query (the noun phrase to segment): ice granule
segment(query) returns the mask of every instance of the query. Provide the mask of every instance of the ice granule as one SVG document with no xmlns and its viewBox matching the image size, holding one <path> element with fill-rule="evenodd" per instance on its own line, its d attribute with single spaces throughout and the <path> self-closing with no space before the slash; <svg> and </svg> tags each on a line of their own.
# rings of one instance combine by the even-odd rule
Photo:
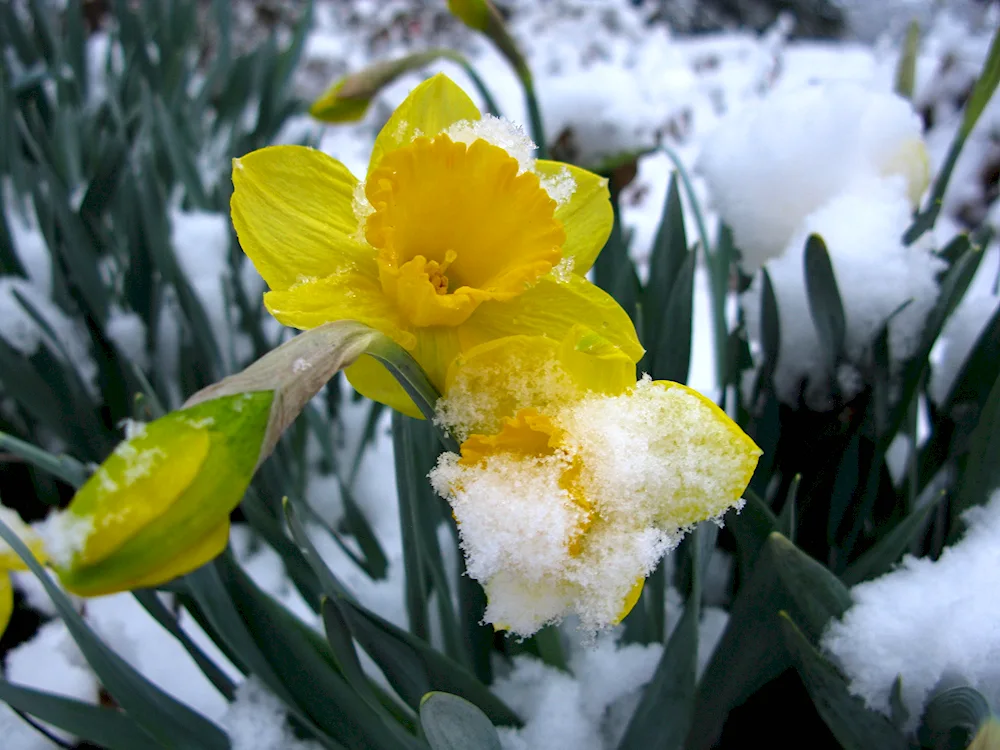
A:
<svg viewBox="0 0 1000 750">
<path fill-rule="evenodd" d="M 287 723 L 287 712 L 285 706 L 255 676 L 250 676 L 237 689 L 235 699 L 223 716 L 221 722 L 228 734 L 234 750 L 320 750 L 320 745 L 315 742 L 298 740 Z"/>
<path fill-rule="evenodd" d="M 448 385 L 446 398 L 439 399 L 436 405 L 435 422 L 447 428 L 461 442 L 471 433 L 492 434 L 499 431 L 503 415 L 515 414 L 518 410 L 537 404 L 550 402 L 560 394 L 574 392 L 576 388 L 570 376 L 556 360 L 551 359 L 540 365 L 530 352 L 514 349 L 508 351 L 504 360 L 491 367 L 478 366 L 474 369 L 459 368 L 455 377 Z"/>
<path fill-rule="evenodd" d="M 125 418 L 119 423 L 119 427 L 123 430 L 125 440 L 130 440 L 134 438 L 140 438 L 146 434 L 146 423 L 129 418 Z"/>
<path fill-rule="evenodd" d="M 651 679 L 663 650 L 662 644 L 618 644 L 617 635 L 609 632 L 588 645 L 580 641 L 569 644 L 569 673 L 553 668 L 530 656 L 515 656 L 512 671 L 496 680 L 493 691 L 526 721 L 522 729 L 500 728 L 502 747 L 529 750 L 577 750 L 581 748 L 601 749 L 616 746 L 636 706 L 641 689 Z"/>
<path fill-rule="evenodd" d="M 743 456 L 724 424 L 707 417 L 707 407 L 695 396 L 680 388 L 666 388 L 652 382 L 647 375 L 629 394 L 585 399 L 566 410 L 559 423 L 573 436 L 584 466 L 583 481 L 598 500 L 598 509 L 602 514 L 625 515 L 637 522 L 654 524 L 677 532 L 706 517 L 721 514 L 729 508 L 731 493 L 727 483 Z M 708 473 L 702 470 L 706 444 L 712 445 L 714 470 Z M 669 432 L 656 431 L 655 426 L 670 424 Z"/>
<path fill-rule="evenodd" d="M 921 139 L 921 122 L 907 101 L 895 95 L 868 90 L 856 84 L 841 82 L 810 85 L 777 93 L 740 109 L 733 110 L 706 141 L 697 167 L 705 177 L 721 217 L 732 228 L 736 244 L 743 254 L 743 268 L 751 273 L 768 260 L 781 254 L 806 217 L 861 180 L 890 175 L 900 175 L 906 184 L 902 194 L 914 203 L 926 185 L 928 172 L 927 158 Z"/>
<path fill-rule="evenodd" d="M 557 206 L 563 206 L 571 199 L 576 190 L 576 182 L 569 169 L 565 166 L 555 174 L 540 176 L 540 185 L 548 194 L 551 199 L 556 202 Z"/>
<path fill-rule="evenodd" d="M 488 114 L 477 120 L 464 120 L 455 122 L 444 132 L 452 141 L 469 145 L 481 139 L 504 150 L 519 163 L 518 174 L 533 170 L 535 161 L 533 155 L 536 145 L 527 135 L 522 126 L 504 118 Z"/>
<path fill-rule="evenodd" d="M 787 404 L 797 407 L 802 396 L 807 407 L 817 410 L 831 409 L 830 364 L 817 335 L 810 313 L 803 267 L 805 239 L 815 232 L 825 241 L 839 288 L 846 319 L 846 357 L 852 364 L 861 364 L 881 327 L 889 322 L 889 352 L 895 367 L 914 353 L 922 334 L 924 322 L 938 295 L 937 277 L 945 265 L 927 246 L 919 243 L 906 247 L 900 238 L 911 220 L 911 209 L 900 177 L 867 180 L 835 198 L 807 217 L 781 255 L 767 264 L 779 310 L 780 346 L 774 382 L 778 397 Z M 760 298 L 761 280 L 757 277 L 742 298 L 750 339 L 760 342 Z M 845 399 L 855 396 L 863 383 L 846 370 L 836 374 Z"/>
<path fill-rule="evenodd" d="M 531 460 L 518 459 L 506 454 L 493 455 L 482 470 L 470 472 L 458 466 L 456 454 L 444 454 L 432 476 L 432 484 L 439 494 L 446 495 L 453 482 L 461 482 L 462 490 L 453 499 L 452 508 L 464 538 L 479 540 L 473 549 L 466 548 L 470 554 L 468 574 L 478 580 L 487 580 L 504 569 L 514 569 L 528 580 L 543 581 L 568 565 L 570 556 L 565 540 L 577 533 L 586 520 L 586 511 L 576 504 L 568 491 L 560 486 L 560 476 L 570 467 L 564 457 L 557 455 Z M 530 560 L 530 566 L 522 568 L 521 561 Z"/>
<path fill-rule="evenodd" d="M 368 219 L 375 210 L 368 198 L 365 189 L 366 182 L 360 181 L 355 185 L 352 202 L 352 207 L 354 215 L 357 221 L 357 228 L 353 236 L 354 240 L 361 243 L 366 243 L 365 231 L 366 223 Z"/>
<path fill-rule="evenodd" d="M 945 549 L 937 561 L 906 556 L 895 571 L 852 588 L 853 606 L 826 630 L 821 646 L 834 657 L 848 679 L 851 692 L 863 698 L 869 707 L 889 715 L 889 694 L 898 675 L 902 678 L 902 700 L 909 713 L 911 727 L 919 718 L 930 691 L 946 672 L 958 675 L 985 696 L 990 705 L 1000 705 L 1000 600 L 994 594 L 996 572 L 1000 567 L 1000 491 L 985 506 L 973 508 L 964 516 L 969 527 L 961 541 Z"/>
<path fill-rule="evenodd" d="M 92 520 L 66 511 L 54 511 L 43 521 L 34 525 L 34 530 L 42 539 L 45 551 L 52 562 L 61 567 L 69 566 L 75 557 L 85 546 L 94 528 Z"/>
</svg>

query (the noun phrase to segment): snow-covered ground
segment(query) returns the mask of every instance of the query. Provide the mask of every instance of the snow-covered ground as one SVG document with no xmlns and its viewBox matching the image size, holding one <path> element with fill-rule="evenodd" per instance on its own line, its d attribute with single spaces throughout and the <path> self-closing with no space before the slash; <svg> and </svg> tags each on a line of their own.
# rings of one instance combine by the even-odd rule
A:
<svg viewBox="0 0 1000 750">
<path fill-rule="evenodd" d="M 780 21 L 764 35 L 733 32 L 686 38 L 644 23 L 645 11 L 627 0 L 535 2 L 513 2 L 512 27 L 534 71 L 550 141 L 570 130 L 581 161 L 666 144 L 694 175 L 694 189 L 711 233 L 716 229 L 718 207 L 697 168 L 712 134 L 727 117 L 738 117 L 763 97 L 792 97 L 805 84 L 841 82 L 884 93 L 891 92 L 907 8 L 929 21 L 931 3 L 900 2 L 892 19 L 873 18 L 862 3 L 855 12 L 863 42 L 789 41 L 790 22 Z M 524 729 L 503 731 L 504 747 L 545 750 L 613 747 L 658 659 L 660 646 L 618 646 L 613 633 L 585 648 L 569 626 L 563 633 L 570 651 L 570 675 L 521 656 L 495 689 L 528 719 Z M 249 716 L 258 730 L 233 732 L 236 750 L 275 750 L 292 746 L 279 708 L 255 682 L 242 688 L 235 705 L 227 705 L 174 640 L 130 597 L 124 594 L 80 603 L 90 624 L 155 683 L 227 727 L 245 726 Z M 390 25 L 395 2 L 317 2 L 316 26 L 307 43 L 301 86 L 315 97 L 325 83 L 315 72 L 339 73 L 427 46 L 433 30 Z M 972 33 L 960 16 L 937 13 L 922 40 L 914 100 L 930 130 L 925 133 L 932 175 L 942 162 L 960 116 L 960 96 L 980 66 L 989 41 L 987 32 Z M 389 558 L 388 577 L 374 584 L 323 533 L 315 535 L 331 565 L 367 608 L 405 626 L 400 534 L 393 473 L 375 468 L 393 465 L 387 421 L 383 419 L 374 446 L 366 453 L 353 490 Z M 88 701 L 98 701 L 98 683 L 60 621 L 55 619 L 6 657 L 6 673 L 9 680 Z M 1000 228 L 1000 210 L 989 205 L 983 165 L 1000 163 L 1000 102 L 992 103 L 957 167 L 933 241 L 943 244 L 968 222 L 986 218 Z M 324 127 L 304 117 L 289 122 L 280 139 L 292 143 L 308 133 L 318 134 L 321 148 L 363 175 L 375 133 L 391 111 L 424 75 L 442 70 L 477 97 L 461 67 L 443 60 L 399 79 L 380 94 L 362 123 Z M 176 213 L 172 213 L 173 229 L 195 253 L 180 258 L 228 350 L 239 351 L 246 342 L 228 340 L 230 327 L 220 285 L 228 246 L 224 216 Z M 882 708 L 893 674 L 865 670 L 866 659 L 893 664 L 894 648 L 913 648 L 911 640 L 875 630 L 867 641 L 858 634 L 878 617 L 867 613 L 877 584 L 859 592 L 859 609 L 828 641 L 863 696 Z M 641 158 L 636 177 L 622 195 L 624 222 L 632 237 L 630 252 L 643 273 L 674 164 L 663 151 Z M 12 218 L 15 244 L 32 277 L 27 282 L 0 280 L 0 334 L 22 352 L 34 349 L 42 335 L 20 311 L 12 292 L 47 294 L 47 255 L 36 229 Z M 934 382 L 948 382 L 998 300 L 992 279 L 997 267 L 995 250 L 950 327 Z M 484 41 L 454 23 L 445 33 L 433 32 L 434 43 L 452 42 L 467 54 L 493 92 L 504 116 L 526 124 L 527 116 L 519 84 L 506 62 Z M 287 579 L 279 557 L 266 546 L 252 544 L 246 529 L 234 529 L 233 548 L 259 585 L 312 625 L 321 626 Z M 715 387 L 707 277 L 699 269 L 696 286 L 694 350 L 689 383 L 708 393 Z M 763 197 L 781 190 L 764 152 L 750 145 L 731 165 L 733 177 Z M 994 502 L 980 513 L 964 548 L 938 564 L 936 576 L 961 559 L 980 560 L 980 536 L 997 533 L 1000 503 Z M 0 733 L 15 750 L 55 747 L 0 704 Z M 333 478 L 314 474 L 308 497 L 328 521 L 336 521 L 343 510 Z M 725 610 L 712 605 L 704 609 L 700 645 L 702 664 L 726 624 Z M 344 398 L 345 466 L 364 427 L 365 411 Z M 906 696 L 915 706 L 944 669 L 962 667 L 943 652 Z M 141 323 L 123 314 L 112 323 L 125 351 L 143 352 Z M 55 614 L 29 575 L 18 574 L 14 582 L 38 611 Z M 822 130 L 787 129 L 774 136 L 808 148 Z M 190 619 L 181 622 L 200 645 L 224 664 L 224 659 Z M 391 29 L 374 43 L 358 43 L 357 24 Z M 53 325 L 74 360 L 72 321 Z M 976 653 L 995 657 L 1000 644 L 995 627 Z M 693 208 L 684 196 L 689 238 L 696 236 Z M 674 623 L 681 606 L 675 595 L 667 608 Z M 921 569 L 914 562 L 899 576 L 918 576 Z M 937 630 L 911 636 L 935 642 Z M 978 28 L 992 29 L 996 15 Z"/>
</svg>

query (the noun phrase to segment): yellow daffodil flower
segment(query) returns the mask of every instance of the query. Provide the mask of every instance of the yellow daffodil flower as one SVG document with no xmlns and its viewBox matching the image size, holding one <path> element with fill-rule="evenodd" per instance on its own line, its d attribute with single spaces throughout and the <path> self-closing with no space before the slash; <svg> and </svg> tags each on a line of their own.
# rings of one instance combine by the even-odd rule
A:
<svg viewBox="0 0 1000 750">
<path fill-rule="evenodd" d="M 81 596 L 94 596 L 157 585 L 196 569 L 222 552 L 228 542 L 229 514 L 241 500 L 257 464 L 268 423 L 274 393 L 265 391 L 221 397 L 169 414 L 141 427 L 131 438 L 121 443 L 79 490 L 65 511 L 51 515 L 39 528 L 51 564 L 68 590 Z"/>
<path fill-rule="evenodd" d="M 285 430 L 336 372 L 354 361 L 383 335 L 353 320 L 329 323 L 289 340 L 243 370 L 205 388 L 189 398 L 184 407 L 150 423 L 133 426 L 130 434 L 77 491 L 67 508 L 31 528 L 24 525 L 14 512 L 0 506 L 0 518 L 30 547 L 38 559 L 54 568 L 66 590 L 82 596 L 95 596 L 158 585 L 196 569 L 221 553 L 229 541 L 229 515 L 239 504 L 256 469 L 270 455 Z M 0 623 L 9 618 L 12 596 L 6 571 L 22 567 L 19 558 L 0 541 Z"/>
<path fill-rule="evenodd" d="M 430 476 L 436 491 L 450 502 L 459 527 L 470 576 L 484 584 L 488 598 L 485 621 L 525 636 L 571 613 L 579 615 L 585 629 L 599 629 L 619 622 L 637 601 L 644 579 L 693 525 L 738 506 L 762 451 L 720 408 L 690 388 L 667 381 L 636 380 L 631 360 L 600 337 L 577 328 L 563 341 L 518 335 L 479 346 L 454 363 L 437 418 L 462 438 L 461 454 L 444 454 Z"/>
<path fill-rule="evenodd" d="M 444 387 L 448 365 L 458 354 L 490 340 L 513 334 L 536 334 L 560 339 L 578 322 L 601 334 L 635 363 L 643 354 L 630 319 L 610 296 L 583 278 L 609 235 L 613 217 L 605 179 L 570 165 L 531 158 L 533 145 L 520 129 L 497 117 L 482 117 L 468 96 L 449 79 L 439 74 L 416 87 L 391 117 L 375 141 L 366 178 L 360 183 L 343 164 L 316 150 L 295 146 L 268 147 L 234 160 L 232 218 L 242 247 L 269 286 L 263 301 L 273 316 L 286 325 L 307 329 L 332 320 L 353 319 L 385 333 L 410 352 L 439 390 Z M 357 391 L 414 417 L 421 414 L 396 381 L 371 357 L 363 356 L 345 372 Z"/>
</svg>

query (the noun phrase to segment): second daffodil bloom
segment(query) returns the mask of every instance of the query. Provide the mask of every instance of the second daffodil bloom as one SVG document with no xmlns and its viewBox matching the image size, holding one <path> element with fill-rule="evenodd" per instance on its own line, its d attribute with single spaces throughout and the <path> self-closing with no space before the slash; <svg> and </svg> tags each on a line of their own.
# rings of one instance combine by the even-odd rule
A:
<svg viewBox="0 0 1000 750">
<path fill-rule="evenodd" d="M 460 353 L 485 342 L 511 334 L 538 334 L 560 339 L 575 322 L 600 333 L 634 362 L 643 354 L 630 319 L 611 297 L 584 278 L 610 233 L 613 217 L 605 179 L 573 166 L 531 158 L 533 145 L 520 128 L 500 118 L 482 116 L 468 96 L 448 78 L 438 75 L 417 86 L 394 113 L 376 139 L 365 181 L 358 181 L 343 164 L 317 150 L 296 146 L 267 147 L 234 160 L 232 218 L 242 247 L 271 289 L 263 298 L 269 312 L 285 325 L 307 329 L 331 320 L 352 319 L 384 332 L 409 351 L 440 390 L 449 364 Z M 420 414 L 398 383 L 371 357 L 365 356 L 345 371 L 351 384 L 363 394 L 413 416 Z"/>
<path fill-rule="evenodd" d="M 10 546 L 0 539 L 0 637 L 5 632 L 13 612 L 13 588 L 9 571 L 27 570 L 27 567 Z M 37 533 L 23 521 L 16 511 L 0 506 L 0 520 L 24 542 L 35 556 L 42 562 L 46 560 L 43 543 Z"/>
<path fill-rule="evenodd" d="M 636 383 L 631 360 L 597 335 L 576 328 L 562 343 L 541 337 L 517 336 L 490 342 L 467 353 L 451 368 L 446 396 L 440 401 L 438 419 L 462 437 L 461 455 L 446 452 L 430 475 L 435 490 L 449 501 L 458 524 L 470 576 L 482 583 L 488 597 L 485 621 L 525 636 L 572 613 L 578 615 L 585 630 L 596 630 L 619 622 L 637 601 L 645 578 L 693 525 L 738 506 L 761 452 L 749 437 L 713 403 L 685 385 L 645 378 Z"/>
</svg>

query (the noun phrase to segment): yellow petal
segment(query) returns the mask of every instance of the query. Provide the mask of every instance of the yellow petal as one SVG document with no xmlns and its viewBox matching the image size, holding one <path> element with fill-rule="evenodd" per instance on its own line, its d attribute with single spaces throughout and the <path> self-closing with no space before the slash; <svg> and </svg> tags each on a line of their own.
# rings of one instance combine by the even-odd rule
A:
<svg viewBox="0 0 1000 750">
<path fill-rule="evenodd" d="M 373 148 L 369 165 L 368 175 L 376 168 L 386 154 L 412 141 L 416 136 L 434 137 L 456 122 L 480 119 L 481 115 L 474 103 L 464 91 L 443 74 L 437 74 L 415 87 L 390 118 L 377 137 Z"/>
<path fill-rule="evenodd" d="M 10 621 L 13 611 L 13 589 L 11 580 L 9 574 L 5 571 L 0 571 L 0 637 L 2 637 Z"/>
<path fill-rule="evenodd" d="M 612 297 L 580 276 L 572 275 L 564 282 L 546 276 L 528 290 L 514 299 L 503 302 L 485 301 L 470 319 L 459 329 L 463 351 L 490 339 L 519 334 L 544 335 L 561 341 L 575 325 L 585 326 L 618 348 L 634 362 L 638 362 L 644 353 L 630 318 Z"/>
<path fill-rule="evenodd" d="M 439 406 L 439 414 L 460 439 L 472 433 L 493 434 L 501 429 L 501 421 L 522 409 L 535 408 L 546 411 L 583 397 L 589 392 L 618 395 L 635 385 L 635 364 L 618 349 L 583 326 L 574 326 L 562 342 L 542 336 L 509 336 L 482 343 L 456 357 L 448 369 L 443 399 Z"/>
<path fill-rule="evenodd" d="M 616 619 L 610 625 L 617 625 L 628 615 L 638 601 L 644 587 L 645 577 L 639 577 L 634 585 L 627 595 L 623 603 L 621 612 Z"/>
<path fill-rule="evenodd" d="M 668 392 L 676 389 L 690 398 L 670 399 L 670 405 L 652 412 L 650 429 L 662 436 L 650 449 L 667 460 L 685 451 L 689 453 L 696 451 L 700 459 L 692 470 L 692 479 L 684 484 L 684 492 L 664 503 L 660 523 L 665 527 L 685 528 L 724 512 L 741 498 L 752 477 L 762 451 L 744 431 L 715 403 L 690 387 L 670 381 L 653 381 L 652 386 Z"/>
<path fill-rule="evenodd" d="M 590 268 L 609 237 L 613 222 L 613 213 L 606 178 L 575 166 L 553 161 L 537 160 L 535 170 L 543 179 L 562 181 L 567 174 L 575 184 L 571 197 L 557 206 L 555 216 L 562 224 L 567 235 L 563 246 L 563 258 L 573 258 L 573 271 L 583 276 Z"/>
<path fill-rule="evenodd" d="M 210 438 L 206 430 L 193 427 L 178 419 L 148 424 L 146 434 L 120 444 L 113 453 L 76 493 L 67 511 L 67 520 L 76 519 L 90 527 L 85 543 L 73 558 L 72 566 L 85 566 L 103 560 L 167 511 L 180 495 L 188 489 L 204 463 L 210 447 Z"/>
<path fill-rule="evenodd" d="M 458 464 L 465 466 L 474 466 L 499 453 L 514 454 L 521 458 L 530 458 L 552 455 L 561 443 L 565 432 L 557 427 L 550 418 L 534 409 L 522 409 L 516 415 L 503 418 L 501 430 L 495 434 L 472 434 L 461 445 L 461 457 Z"/>
<path fill-rule="evenodd" d="M 38 561 L 44 564 L 47 560 L 47 556 L 42 539 L 34 529 L 23 521 L 18 513 L 14 510 L 0 505 L 0 519 L 29 549 Z M 27 566 L 8 544 L 0 540 L 0 570 L 26 570 Z"/>
<path fill-rule="evenodd" d="M 405 348 L 412 349 L 416 343 L 413 334 L 409 332 L 396 307 L 381 290 L 374 261 L 368 258 L 362 263 L 329 276 L 304 282 L 287 289 L 269 292 L 264 295 L 264 303 L 270 313 L 282 324 L 297 328 L 309 329 L 331 321 L 349 319 L 362 323 L 383 332 Z"/>
<path fill-rule="evenodd" d="M 390 373 L 379 361 L 368 355 L 362 355 L 357 361 L 344 370 L 347 379 L 357 392 L 372 400 L 386 405 L 393 409 L 413 418 L 422 419 L 422 414 L 413 401 Z"/>
<path fill-rule="evenodd" d="M 581 390 L 608 395 L 618 395 L 634 385 L 636 377 L 636 363 L 620 349 L 612 344 L 605 338 L 581 325 L 575 325 L 560 344 L 559 358 L 562 366 L 570 375 Z"/>
<path fill-rule="evenodd" d="M 271 289 L 286 289 L 303 280 L 331 275 L 359 260 L 374 255 L 370 249 L 350 239 L 358 227 L 353 207 L 354 193 L 357 180 L 343 164 L 317 150 L 299 146 L 275 146 L 260 149 L 233 161 L 234 190 L 231 202 L 232 219 L 242 248 Z"/>
</svg>

